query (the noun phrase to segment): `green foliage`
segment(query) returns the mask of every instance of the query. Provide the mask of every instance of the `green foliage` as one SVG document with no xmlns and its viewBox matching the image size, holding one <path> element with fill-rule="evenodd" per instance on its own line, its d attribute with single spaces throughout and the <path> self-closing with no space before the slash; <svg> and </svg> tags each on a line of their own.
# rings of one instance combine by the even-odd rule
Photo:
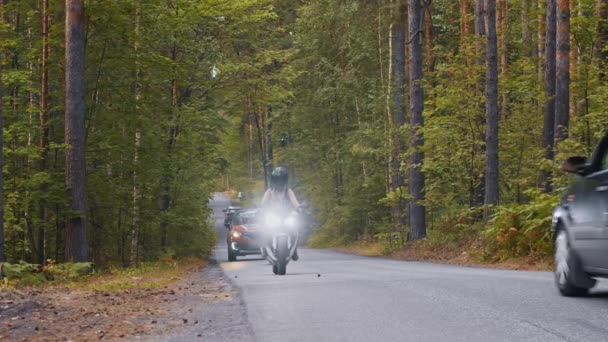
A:
<svg viewBox="0 0 608 342">
<path fill-rule="evenodd" d="M 514 257 L 520 257 L 535 256 L 540 257 L 550 255 L 552 248 L 552 238 L 551 224 L 552 212 L 559 201 L 558 196 L 547 194 L 541 194 L 536 191 L 532 191 L 528 194 L 532 199 L 528 204 L 518 205 L 505 205 L 497 207 L 495 215 L 485 232 L 485 257 L 493 261 L 500 261 Z"/>
<path fill-rule="evenodd" d="M 43 272 L 45 276 L 49 281 L 60 282 L 67 282 L 82 279 L 95 273 L 94 265 L 91 263 L 67 263 L 57 264 L 53 262 L 50 262 L 42 268 Z"/>
<path fill-rule="evenodd" d="M 43 267 L 41 265 L 31 264 L 21 261 L 15 264 L 5 263 L 0 264 L 4 275 L 8 283 L 19 287 L 26 286 L 33 286 L 42 285 L 50 282 L 59 283 L 65 283 L 86 278 L 94 273 L 94 268 L 92 263 L 69 263 L 57 264 L 51 261 Z"/>
<path fill-rule="evenodd" d="M 216 187 L 215 180 L 222 170 L 221 134 L 233 122 L 227 114 L 240 100 L 235 100 L 248 86 L 256 84 L 273 85 L 265 88 L 268 99 L 289 97 L 289 92 L 278 88 L 283 79 L 275 77 L 262 77 L 260 71 L 276 62 L 282 63 L 289 58 L 289 50 L 276 48 L 279 36 L 285 37 L 284 31 L 269 35 L 264 33 L 277 16 L 270 0 L 228 1 L 224 0 L 200 1 L 187 0 L 161 1 L 124 0 L 119 2 L 103 0 L 86 2 L 87 25 L 86 72 L 87 225 L 92 259 L 97 264 L 130 264 L 132 241 L 138 236 L 136 254 L 139 261 L 154 260 L 173 249 L 175 256 L 208 256 L 216 242 L 213 224 L 206 220 L 210 213 L 207 203 Z M 10 1 L 4 6 L 2 31 L 4 106 L 4 177 L 6 256 L 9 261 L 38 261 L 42 257 L 63 261 L 65 216 L 70 215 L 64 184 L 64 152 L 67 147 L 63 138 L 64 74 L 64 7 L 59 1 L 50 1 L 49 62 L 49 106 L 47 114 L 50 147 L 42 170 L 40 165 L 44 152 L 39 143 L 43 132 L 39 126 L 42 40 L 40 4 L 37 0 Z M 251 84 L 244 81 L 252 68 L 258 72 L 250 75 Z"/>
</svg>

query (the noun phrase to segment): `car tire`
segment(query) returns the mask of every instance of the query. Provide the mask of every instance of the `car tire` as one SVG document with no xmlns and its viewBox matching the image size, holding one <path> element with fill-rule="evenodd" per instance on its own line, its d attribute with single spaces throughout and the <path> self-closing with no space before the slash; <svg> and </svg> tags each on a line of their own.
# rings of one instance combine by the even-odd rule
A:
<svg viewBox="0 0 608 342">
<path fill-rule="evenodd" d="M 236 253 L 232 250 L 230 246 L 228 246 L 228 260 L 231 262 L 237 261 L 237 257 Z"/>
<path fill-rule="evenodd" d="M 554 243 L 554 260 L 555 268 L 554 272 L 556 284 L 561 294 L 568 297 L 584 296 L 588 294 L 590 288 L 577 286 L 574 281 L 575 275 L 579 272 L 583 272 L 581 263 L 579 259 L 572 249 L 566 230 L 562 228 L 557 231 Z"/>
</svg>

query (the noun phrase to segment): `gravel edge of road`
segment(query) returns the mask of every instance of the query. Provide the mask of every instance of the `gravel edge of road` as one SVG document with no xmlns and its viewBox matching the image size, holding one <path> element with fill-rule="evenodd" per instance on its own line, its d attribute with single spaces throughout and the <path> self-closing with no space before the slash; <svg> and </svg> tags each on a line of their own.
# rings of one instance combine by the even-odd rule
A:
<svg viewBox="0 0 608 342">
<path fill-rule="evenodd" d="M 194 341 L 198 340 L 205 341 L 230 342 L 234 341 L 247 342 L 252 342 L 256 341 L 253 329 L 248 318 L 246 304 L 243 299 L 240 288 L 224 273 L 218 261 L 211 257 L 207 265 L 199 272 L 194 272 L 184 280 L 185 284 L 196 284 L 198 288 L 192 293 L 182 295 L 168 305 L 167 311 L 171 312 L 171 319 L 163 323 L 174 328 L 156 336 L 146 336 L 144 340 L 149 341 Z"/>
</svg>

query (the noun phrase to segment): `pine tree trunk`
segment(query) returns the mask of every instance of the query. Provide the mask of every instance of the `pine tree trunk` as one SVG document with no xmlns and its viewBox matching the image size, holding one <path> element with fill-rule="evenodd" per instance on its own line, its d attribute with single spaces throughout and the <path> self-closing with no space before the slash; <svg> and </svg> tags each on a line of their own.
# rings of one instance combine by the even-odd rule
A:
<svg viewBox="0 0 608 342">
<path fill-rule="evenodd" d="M 530 28 L 530 10 L 531 0 L 522 0 L 521 16 L 522 28 L 522 41 L 524 50 L 526 56 L 532 58 L 537 56 L 536 45 L 532 43 L 532 38 Z"/>
<path fill-rule="evenodd" d="M 265 146 L 266 144 L 267 154 L 266 152 L 267 158 L 267 166 L 266 164 L 269 176 L 272 172 L 274 167 L 273 162 L 274 157 L 273 155 L 272 132 L 273 123 L 272 122 L 272 109 L 270 105 L 267 105 L 265 113 L 266 141 Z"/>
<path fill-rule="evenodd" d="M 247 114 L 248 120 L 247 126 L 248 140 L 248 170 L 249 178 L 253 179 L 254 175 L 253 174 L 253 161 L 254 147 L 252 114 L 250 110 L 249 109 Z"/>
<path fill-rule="evenodd" d="M 422 169 L 424 155 L 421 149 L 424 144 L 424 136 L 422 130 L 424 126 L 423 109 L 424 111 L 424 91 L 421 83 L 423 79 L 423 31 L 423 15 L 424 11 L 419 0 L 409 0 L 408 14 L 409 22 L 409 48 L 410 52 L 409 57 L 409 68 L 410 108 L 410 139 L 409 144 L 412 150 L 409 160 L 409 170 L 408 187 L 410 198 L 409 208 L 410 240 L 417 240 L 426 236 L 426 226 L 425 207 L 423 203 L 425 196 L 424 188 L 425 178 Z"/>
<path fill-rule="evenodd" d="M 496 24 L 498 42 L 499 60 L 500 79 L 507 79 L 508 67 L 507 35 L 508 27 L 508 0 L 498 0 L 497 3 L 497 26 Z M 506 119 L 509 115 L 509 103 L 507 93 L 503 92 L 501 99 L 501 104 L 500 106 L 502 115 Z"/>
<path fill-rule="evenodd" d="M 388 66 L 385 97 L 385 107 L 386 113 L 385 128 L 387 159 L 387 173 L 388 187 L 391 192 L 395 191 L 396 188 L 394 182 L 395 175 L 394 174 L 393 164 L 395 163 L 393 151 L 394 141 L 393 133 L 394 125 L 391 104 L 392 83 L 394 70 L 393 61 L 394 51 L 393 47 L 394 33 L 394 13 L 393 4 L 394 0 L 390 0 L 391 5 L 390 14 L 391 21 L 389 26 L 388 35 Z"/>
<path fill-rule="evenodd" d="M 65 140 L 69 147 L 66 151 L 66 183 L 69 194 L 71 211 L 66 224 L 66 261 L 84 262 L 89 260 L 89 254 L 87 236 L 86 174 L 85 147 L 85 18 L 85 12 L 83 0 L 66 0 L 66 39 L 65 43 L 66 59 L 65 77 L 66 85 L 65 132 Z"/>
<path fill-rule="evenodd" d="M 570 38 L 570 47 L 569 64 L 570 83 L 576 83 L 578 76 L 577 68 L 578 56 L 578 50 L 576 44 L 574 34 Z M 571 117 L 576 117 L 578 113 L 578 97 L 575 91 L 571 91 L 570 94 L 569 104 L 570 102 L 569 115 Z M 569 9 L 572 17 L 576 15 L 576 10 L 577 0 L 569 0 Z M 573 89 L 577 89 L 574 86 Z"/>
<path fill-rule="evenodd" d="M 545 56 L 545 50 L 546 40 L 545 36 L 547 31 L 546 27 L 547 17 L 547 4 L 551 1 L 553 1 L 553 5 L 555 0 L 538 0 L 537 3 L 538 20 L 537 43 L 537 54 L 538 62 L 537 69 L 539 77 L 538 78 L 540 83 L 544 78 L 544 70 L 543 63 Z"/>
<path fill-rule="evenodd" d="M 471 18 L 470 0 L 459 0 L 460 18 L 460 33 L 461 43 L 467 41 L 470 36 L 472 31 L 471 26 Z"/>
<path fill-rule="evenodd" d="M 398 10 L 393 27 L 393 44 L 394 83 L 393 88 L 394 92 L 395 128 L 392 162 L 392 190 L 395 191 L 402 188 L 404 184 L 404 176 L 401 167 L 401 155 L 405 150 L 405 146 L 401 130 L 405 122 L 405 117 L 406 107 L 405 100 L 406 81 L 405 72 L 405 63 L 407 12 L 407 5 L 404 0 L 400 0 L 398 4 Z M 404 209 L 403 196 L 399 195 L 399 202 L 394 204 L 392 208 L 393 218 L 394 224 L 396 229 L 400 229 L 405 225 L 404 218 Z"/>
<path fill-rule="evenodd" d="M 476 0 L 475 7 L 475 42 L 477 59 L 476 64 L 481 69 L 486 63 L 486 17 L 485 0 Z M 482 175 L 480 180 L 478 175 L 480 172 L 475 162 L 470 170 L 471 177 L 474 181 L 474 185 L 471 196 L 473 200 L 473 206 L 480 206 L 484 204 L 485 190 L 485 175 Z M 483 128 L 486 120 L 485 109 L 486 106 L 484 97 L 484 102 L 480 104 L 479 111 L 475 119 L 477 127 L 479 127 L 479 142 L 486 142 L 486 137 Z M 478 92 L 483 94 L 485 87 L 485 74 L 479 74 Z M 485 144 L 480 143 L 478 147 L 474 145 L 473 155 L 481 154 L 486 155 Z"/>
<path fill-rule="evenodd" d="M 39 116 L 40 126 L 40 139 L 39 143 L 41 152 L 40 163 L 39 168 L 40 172 L 46 172 L 46 166 L 49 147 L 49 129 L 47 125 L 48 97 L 48 69 L 49 47 L 48 39 L 49 33 L 49 0 L 43 0 L 42 31 L 43 36 L 41 70 L 42 75 L 41 79 L 40 112 Z M 41 201 L 38 205 L 38 214 L 40 222 L 38 233 L 38 263 L 42 265 L 45 260 L 45 233 L 46 211 L 45 204 Z M 44 183 L 40 189 L 43 194 L 47 191 L 47 187 Z"/>
<path fill-rule="evenodd" d="M 4 179 L 3 172 L 0 172 L 0 262 L 6 262 L 5 243 L 4 220 Z M 0 170 L 3 170 L 4 166 L 4 157 L 3 150 L 4 144 L 3 135 L 4 131 L 3 112 L 3 101 L 2 101 L 4 93 L 2 78 L 2 63 L 4 59 L 4 55 L 0 54 Z M 4 24 L 3 7 L 3 0 L 0 4 L 0 22 Z"/>
<path fill-rule="evenodd" d="M 141 144 L 141 129 L 137 127 L 134 134 L 133 181 L 133 194 L 132 223 L 130 261 L 130 266 L 136 266 L 138 262 L 140 227 L 140 200 L 141 192 L 138 175 L 139 157 L 139 152 Z M 139 116 L 141 97 L 140 76 L 139 47 L 141 15 L 141 9 L 140 4 L 138 1 L 135 16 L 135 37 L 134 50 L 136 55 L 135 70 L 134 99 L 135 97 L 135 115 L 138 121 Z"/>
<path fill-rule="evenodd" d="M 134 157 L 133 161 L 135 169 L 133 173 L 133 204 L 132 215 L 133 213 L 132 222 L 132 235 L 130 257 L 130 266 L 136 266 L 138 262 L 140 227 L 140 202 L 141 192 L 137 170 L 139 163 L 139 151 L 141 144 L 141 132 L 138 127 L 135 132 Z"/>
<path fill-rule="evenodd" d="M 424 19 L 425 37 L 425 54 L 427 69 L 428 73 L 433 73 L 434 71 L 435 61 L 433 41 L 433 25 L 431 9 L 431 3 L 426 7 Z"/>
<path fill-rule="evenodd" d="M 256 125 L 260 154 L 261 159 L 263 168 L 264 181 L 265 185 L 265 189 L 269 189 L 269 184 L 268 180 L 269 176 L 268 171 L 266 166 L 267 162 L 265 150 L 264 145 L 264 137 L 261 126 L 262 126 L 261 117 L 260 113 L 256 110 L 255 105 L 250 96 L 249 101 L 253 112 Z"/>
<path fill-rule="evenodd" d="M 485 180 L 485 203 L 484 217 L 486 221 L 489 217 L 490 211 L 488 206 L 499 204 L 499 152 L 498 148 L 499 128 L 498 91 L 498 66 L 496 24 L 496 0 L 486 0 L 487 36 L 487 58 L 486 81 L 486 157 Z"/>
<path fill-rule="evenodd" d="M 545 158 L 548 160 L 554 160 L 555 110 L 555 95 L 556 57 L 556 0 L 547 0 L 546 15 L 545 53 L 544 82 L 545 101 L 544 110 L 543 133 L 543 147 L 545 151 Z M 552 191 L 551 174 L 547 171 L 541 172 L 541 181 L 544 191 L 548 192 Z"/>
<path fill-rule="evenodd" d="M 485 5 L 485 0 L 475 0 L 475 34 L 479 36 L 484 36 L 486 35 L 485 12 L 486 12 Z M 484 60 L 486 59 L 481 58 Z"/>
<path fill-rule="evenodd" d="M 569 62 L 570 44 L 570 9 L 568 0 L 557 0 L 557 19 L 556 42 L 557 47 L 556 54 L 556 70 L 555 103 L 555 138 L 556 144 L 567 138 L 568 134 L 569 120 L 569 85 L 570 79 L 569 70 L 570 60 Z"/>
<path fill-rule="evenodd" d="M 161 182 L 161 188 L 162 192 L 161 201 L 161 210 L 162 214 L 161 223 L 161 247 L 164 251 L 168 246 L 168 230 L 169 222 L 168 213 L 171 206 L 171 173 L 170 171 L 173 158 L 175 140 L 177 131 L 173 122 L 170 122 L 170 126 L 168 132 L 167 155 L 168 159 L 167 164 L 168 162 L 166 173 Z M 171 120 L 172 121 L 178 105 L 177 100 L 177 94 L 178 88 L 176 79 L 172 80 L 171 95 L 172 109 Z M 177 61 L 177 49 L 174 45 L 172 61 Z"/>
<path fill-rule="evenodd" d="M 596 10 L 597 16 L 599 20 L 597 29 L 598 33 L 598 37 L 597 42 L 594 48 L 594 59 L 597 60 L 601 80 L 605 80 L 608 74 L 608 49 L 605 48 L 608 42 L 608 0 L 597 0 Z"/>
</svg>

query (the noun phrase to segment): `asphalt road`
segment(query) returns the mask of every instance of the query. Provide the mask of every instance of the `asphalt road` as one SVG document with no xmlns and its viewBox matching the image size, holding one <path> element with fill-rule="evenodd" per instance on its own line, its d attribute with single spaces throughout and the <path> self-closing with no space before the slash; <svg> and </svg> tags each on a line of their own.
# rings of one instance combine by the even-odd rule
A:
<svg viewBox="0 0 608 342">
<path fill-rule="evenodd" d="M 242 258 L 235 262 L 227 262 L 225 230 L 219 221 L 216 227 L 222 238 L 214 255 L 226 274 L 240 290 L 255 341 L 533 341 L 608 341 L 608 285 L 602 281 L 587 298 L 564 298 L 559 295 L 553 283 L 552 274 L 547 272 L 510 271 L 362 257 L 324 250 L 301 249 L 299 262 L 289 263 L 286 276 L 273 275 L 270 265 L 264 260 L 252 257 Z M 223 220 L 221 210 L 229 201 L 218 194 L 212 203 L 215 209 L 214 219 Z"/>
</svg>

